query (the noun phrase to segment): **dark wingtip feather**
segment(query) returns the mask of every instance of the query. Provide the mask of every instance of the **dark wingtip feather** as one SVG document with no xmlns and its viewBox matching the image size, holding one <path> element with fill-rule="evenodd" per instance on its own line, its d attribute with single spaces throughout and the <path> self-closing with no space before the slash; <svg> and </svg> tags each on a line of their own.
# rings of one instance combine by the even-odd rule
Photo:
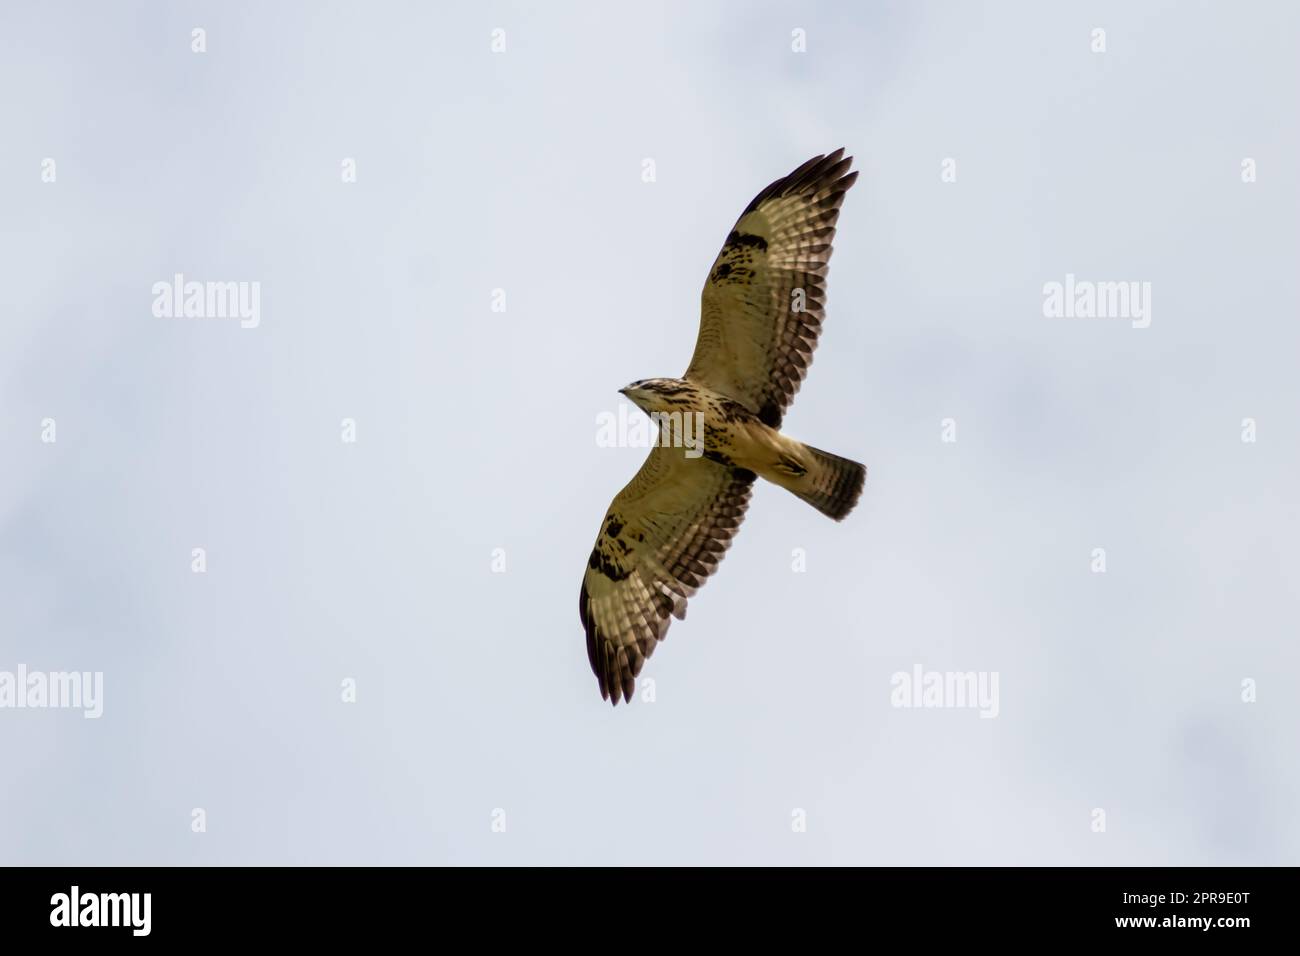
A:
<svg viewBox="0 0 1300 956">
<path fill-rule="evenodd" d="M 828 154 L 815 156 L 799 166 L 789 174 L 774 181 L 756 195 L 743 212 L 741 218 L 753 211 L 762 203 L 772 198 L 797 193 L 812 187 L 816 191 L 824 186 L 842 184 L 842 189 L 847 190 L 856 179 L 856 172 L 844 176 L 850 167 L 853 156 L 844 157 L 845 147 L 841 147 Z"/>
<path fill-rule="evenodd" d="M 608 650 L 605 642 L 599 634 L 599 629 L 590 612 L 590 599 L 586 584 L 585 578 L 580 591 L 579 608 L 580 620 L 586 636 L 589 664 L 598 681 L 599 688 L 603 699 L 609 699 L 611 695 L 608 681 L 606 675 L 608 671 Z M 616 698 L 613 702 L 618 703 Z"/>
</svg>

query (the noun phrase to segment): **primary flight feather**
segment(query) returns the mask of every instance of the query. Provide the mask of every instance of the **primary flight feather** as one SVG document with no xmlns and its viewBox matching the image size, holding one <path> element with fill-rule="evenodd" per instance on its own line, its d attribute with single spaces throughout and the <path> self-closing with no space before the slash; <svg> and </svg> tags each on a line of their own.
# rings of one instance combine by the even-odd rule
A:
<svg viewBox="0 0 1300 956">
<path fill-rule="evenodd" d="M 777 430 L 807 371 L 824 319 L 825 282 L 840 205 L 857 176 L 842 149 L 815 157 L 761 191 L 746 208 L 727 237 L 707 277 L 702 296 L 701 321 L 694 354 L 682 379 L 645 379 L 620 390 L 660 425 L 659 440 L 636 475 L 611 503 L 590 556 L 581 591 L 579 609 L 590 661 L 603 697 L 615 704 L 634 695 L 636 677 L 675 617 L 684 618 L 687 601 L 716 568 L 744 516 L 756 476 L 782 486 L 838 521 L 856 505 L 866 476 L 865 466 L 789 439 Z M 703 426 L 693 442 L 674 441 L 673 427 L 691 437 L 691 421 Z"/>
</svg>

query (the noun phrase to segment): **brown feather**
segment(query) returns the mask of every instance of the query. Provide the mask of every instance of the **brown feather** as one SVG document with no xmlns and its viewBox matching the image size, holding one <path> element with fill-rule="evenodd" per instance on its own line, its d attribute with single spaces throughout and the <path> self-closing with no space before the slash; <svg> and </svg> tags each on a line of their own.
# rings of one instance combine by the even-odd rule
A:
<svg viewBox="0 0 1300 956">
<path fill-rule="evenodd" d="M 702 296 L 701 325 L 694 354 L 684 377 L 737 400 L 770 427 L 779 427 L 785 411 L 805 377 L 821 330 L 825 307 L 824 285 L 840 206 L 858 174 L 849 171 L 852 160 L 840 149 L 826 156 L 817 156 L 768 186 L 752 200 L 734 226 L 709 273 Z M 794 290 L 803 290 L 803 311 L 794 311 Z"/>
</svg>

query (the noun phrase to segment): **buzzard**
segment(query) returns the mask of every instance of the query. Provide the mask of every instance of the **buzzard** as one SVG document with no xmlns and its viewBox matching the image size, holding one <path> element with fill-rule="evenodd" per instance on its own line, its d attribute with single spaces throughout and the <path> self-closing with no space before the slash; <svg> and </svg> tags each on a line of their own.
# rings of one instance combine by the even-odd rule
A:
<svg viewBox="0 0 1300 956">
<path fill-rule="evenodd" d="M 700 328 L 693 357 L 682 378 L 643 379 L 619 390 L 660 425 L 657 440 L 642 468 L 612 501 L 588 561 L 578 604 L 590 661 L 604 699 L 631 701 L 637 676 L 674 617 L 684 619 L 686 603 L 717 566 L 744 517 L 756 476 L 782 486 L 838 522 L 852 510 L 862 490 L 867 470 L 860 464 L 803 444 L 778 432 L 783 416 L 806 373 L 824 320 L 824 288 L 840 206 L 857 176 L 842 149 L 812 159 L 761 191 L 748 205 L 725 240 L 703 287 Z"/>
</svg>

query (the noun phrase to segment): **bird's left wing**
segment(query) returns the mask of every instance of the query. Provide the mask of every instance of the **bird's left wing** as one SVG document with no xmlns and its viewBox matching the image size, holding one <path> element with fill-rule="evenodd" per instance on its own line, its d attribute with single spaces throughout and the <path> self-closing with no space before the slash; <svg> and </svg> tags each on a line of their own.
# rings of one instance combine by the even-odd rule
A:
<svg viewBox="0 0 1300 956">
<path fill-rule="evenodd" d="M 742 403 L 768 426 L 778 427 L 811 362 L 824 319 L 825 285 L 840 206 L 858 174 L 849 170 L 852 160 L 839 149 L 826 156 L 815 157 L 761 191 L 749 204 L 729 234 L 707 278 L 702 295 L 701 320 L 695 351 L 684 377 Z"/>
<path fill-rule="evenodd" d="M 634 695 L 636 676 L 668 629 L 671 617 L 684 618 L 686 601 L 715 569 L 745 515 L 755 474 L 703 458 L 688 458 L 681 447 L 654 446 L 642 468 L 611 503 L 590 556 L 580 596 L 579 615 L 586 633 L 589 658 L 603 697 L 615 704 Z"/>
</svg>

